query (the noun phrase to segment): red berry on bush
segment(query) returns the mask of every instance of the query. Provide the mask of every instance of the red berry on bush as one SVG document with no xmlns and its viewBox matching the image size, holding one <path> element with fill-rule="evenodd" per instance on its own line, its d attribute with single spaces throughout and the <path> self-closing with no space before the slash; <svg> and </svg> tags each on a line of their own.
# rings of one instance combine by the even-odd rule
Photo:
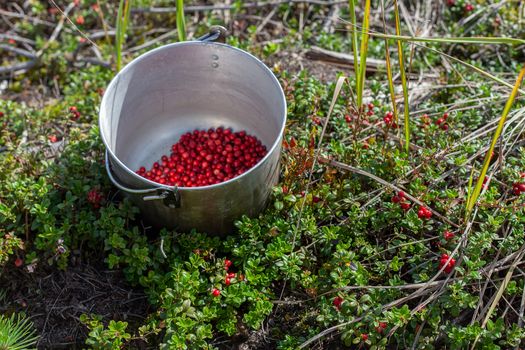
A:
<svg viewBox="0 0 525 350">
<path fill-rule="evenodd" d="M 408 202 L 403 202 L 401 203 L 400 204 L 401 208 L 406 211 L 407 210 L 409 210 L 411 206 L 412 205 Z"/>
<path fill-rule="evenodd" d="M 87 197 L 88 202 L 95 208 L 95 209 L 100 208 L 103 197 L 101 193 L 96 189 L 92 189 L 88 192 Z"/>
<path fill-rule="evenodd" d="M 368 339 L 368 334 L 364 333 L 362 335 L 361 333 L 361 338 L 363 341 L 367 341 Z"/>
<path fill-rule="evenodd" d="M 464 8 L 466 12 L 470 12 L 474 10 L 474 6 L 472 4 L 468 3 L 469 4 L 466 4 Z"/>
<path fill-rule="evenodd" d="M 420 219 L 427 219 L 431 218 L 432 214 L 426 207 L 422 206 L 420 206 L 420 207 L 417 214 Z"/>
<path fill-rule="evenodd" d="M 50 135 L 49 134 L 48 139 L 51 143 L 55 143 L 59 140 L 58 139 L 56 135 Z"/>
<path fill-rule="evenodd" d="M 440 118 L 436 120 L 436 124 L 438 125 L 442 125 L 440 124 L 444 123 L 444 119 L 442 118 Z"/>
<path fill-rule="evenodd" d="M 399 203 L 401 200 L 402 199 L 398 196 L 393 196 L 391 199 L 392 202 L 395 203 Z"/>
<path fill-rule="evenodd" d="M 229 278 L 235 278 L 236 274 L 234 273 L 228 273 L 227 276 Z"/>
<path fill-rule="evenodd" d="M 232 265 L 232 261 L 227 259 L 224 261 L 224 266 L 226 269 L 230 269 L 228 268 Z"/>
<path fill-rule="evenodd" d="M 399 198 L 403 199 L 405 198 L 405 194 L 404 191 L 399 191 L 397 195 L 398 195 Z"/>
<path fill-rule="evenodd" d="M 335 306 L 337 310 L 340 310 L 342 304 L 344 300 L 344 299 L 338 296 L 336 297 L 335 297 L 333 301 L 333 305 Z"/>
<path fill-rule="evenodd" d="M 452 240 L 455 236 L 454 233 L 453 233 L 449 231 L 445 231 L 443 234 L 444 239 L 448 241 Z"/>
<path fill-rule="evenodd" d="M 84 23 L 85 21 L 83 16 L 81 15 L 80 15 L 75 18 L 75 22 L 79 25 L 85 24 Z"/>
<path fill-rule="evenodd" d="M 21 267 L 23 264 L 23 259 L 19 258 L 17 258 L 14 263 L 17 268 Z"/>
<path fill-rule="evenodd" d="M 225 285 L 228 286 L 231 284 L 231 279 L 227 277 L 225 279 Z"/>
<path fill-rule="evenodd" d="M 219 289 L 214 288 L 212 292 L 212 294 L 215 298 L 216 297 L 220 296 L 221 292 Z"/>
<path fill-rule="evenodd" d="M 452 271 L 455 265 L 455 261 L 456 262 L 454 258 L 450 258 L 450 261 L 449 259 L 449 255 L 447 254 L 442 254 L 439 264 L 439 269 L 443 268 L 445 265 L 444 272 L 449 273 Z"/>
<path fill-rule="evenodd" d="M 440 127 L 442 130 L 447 131 L 449 127 L 448 124 L 442 124 Z"/>
<path fill-rule="evenodd" d="M 447 0 L 447 4 L 450 8 L 451 7 L 455 5 L 455 0 Z"/>
</svg>

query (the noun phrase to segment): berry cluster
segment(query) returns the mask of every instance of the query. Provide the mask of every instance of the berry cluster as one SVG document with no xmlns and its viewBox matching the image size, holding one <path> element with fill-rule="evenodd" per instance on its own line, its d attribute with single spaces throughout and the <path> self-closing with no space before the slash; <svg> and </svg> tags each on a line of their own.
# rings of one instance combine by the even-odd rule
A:
<svg viewBox="0 0 525 350">
<path fill-rule="evenodd" d="M 393 118 L 394 118 L 393 112 L 389 111 L 390 112 L 387 112 L 383 119 L 383 120 L 387 126 L 392 126 L 390 127 L 396 128 L 398 127 Z"/>
<path fill-rule="evenodd" d="M 525 183 L 514 183 L 513 186 L 513 193 L 516 195 L 520 195 L 525 192 Z"/>
<path fill-rule="evenodd" d="M 70 108 L 69 106 L 69 111 L 71 114 L 73 119 L 79 119 L 81 115 L 76 106 L 71 106 Z"/>
<path fill-rule="evenodd" d="M 444 230 L 443 237 L 446 241 L 450 241 L 451 240 L 455 237 L 454 233 L 451 232 L 447 230 L 445 232 Z"/>
<path fill-rule="evenodd" d="M 259 162 L 267 153 L 267 149 L 256 137 L 249 135 L 244 131 L 235 132 L 221 127 L 216 129 L 198 130 L 184 134 L 177 143 L 173 144 L 171 148 L 172 153 L 169 157 L 164 155 L 159 162 L 155 162 L 149 171 L 143 166 L 137 171 L 138 175 L 155 182 L 171 186 L 194 187 L 212 185 L 226 181 L 242 174 Z"/>
<path fill-rule="evenodd" d="M 423 206 L 420 206 L 420 207 L 417 214 L 420 219 L 429 219 L 433 216 L 432 215 L 431 211 L 427 208 Z"/>
<path fill-rule="evenodd" d="M 100 208 L 103 197 L 101 193 L 96 189 L 92 189 L 88 192 L 87 197 L 87 199 L 90 204 L 96 209 Z"/>
<path fill-rule="evenodd" d="M 385 322 L 379 322 L 378 326 L 375 327 L 375 329 L 378 333 L 382 333 L 387 327 L 387 323 Z"/>
<path fill-rule="evenodd" d="M 394 203 L 399 203 L 400 207 L 404 210 L 406 211 L 406 210 L 410 209 L 411 206 L 407 199 L 406 200 L 405 194 L 403 191 L 399 191 L 398 194 L 393 196 L 391 200 Z"/>
<path fill-rule="evenodd" d="M 367 105 L 368 109 L 367 115 L 370 116 L 374 115 L 374 108 L 376 106 L 372 103 L 370 103 Z"/>
<path fill-rule="evenodd" d="M 443 268 L 443 266 L 445 266 L 444 270 L 446 273 L 450 273 L 453 269 L 455 265 L 456 262 L 454 258 L 450 258 L 450 261 L 449 259 L 449 255 L 447 254 L 442 254 L 440 260 L 439 265 L 439 269 Z M 448 260 L 448 264 L 447 262 Z"/>
<path fill-rule="evenodd" d="M 449 115 L 448 113 L 444 113 L 443 116 L 436 120 L 435 124 L 441 128 L 441 129 L 445 131 L 448 130 L 448 126 L 447 121 Z"/>
</svg>

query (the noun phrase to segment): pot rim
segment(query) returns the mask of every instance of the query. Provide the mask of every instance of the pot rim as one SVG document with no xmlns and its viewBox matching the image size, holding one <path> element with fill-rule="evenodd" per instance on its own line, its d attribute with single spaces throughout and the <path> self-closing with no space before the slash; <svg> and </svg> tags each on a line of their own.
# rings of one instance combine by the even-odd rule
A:
<svg viewBox="0 0 525 350">
<path fill-rule="evenodd" d="M 211 185 L 195 187 L 189 187 L 169 186 L 152 181 L 141 176 L 126 166 L 114 153 L 105 137 L 104 129 L 102 121 L 102 117 L 105 112 L 102 108 L 99 111 L 99 132 L 105 147 L 110 156 L 110 160 L 114 161 L 129 174 L 131 174 L 134 178 L 143 182 L 147 185 L 150 185 L 152 189 L 158 188 L 184 190 L 206 190 L 229 184 L 253 172 L 265 162 L 281 144 L 287 119 L 287 103 L 284 92 L 277 78 L 269 68 L 259 59 L 253 55 L 241 49 L 226 44 L 214 42 L 192 41 L 185 41 L 161 46 L 145 53 L 132 60 L 119 72 L 114 76 L 105 91 L 101 102 L 101 106 L 106 105 L 109 98 L 108 93 L 113 87 L 119 79 L 133 64 L 142 60 L 164 49 L 178 46 L 195 45 L 202 45 L 206 46 L 211 45 L 224 47 L 231 50 L 237 51 L 248 56 L 250 58 L 265 71 L 268 76 L 272 79 L 279 90 L 283 104 L 283 110 L 281 111 L 282 121 L 278 136 L 273 143 L 264 157 L 250 169 L 240 175 L 226 181 Z"/>
</svg>

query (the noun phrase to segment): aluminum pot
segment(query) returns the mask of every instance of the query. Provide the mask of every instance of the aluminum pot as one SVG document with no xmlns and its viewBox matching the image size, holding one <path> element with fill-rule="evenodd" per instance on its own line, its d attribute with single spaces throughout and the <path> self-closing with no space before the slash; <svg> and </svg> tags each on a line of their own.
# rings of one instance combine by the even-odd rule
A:
<svg viewBox="0 0 525 350">
<path fill-rule="evenodd" d="M 220 33 L 215 30 L 201 40 L 176 43 L 160 47 L 140 56 L 131 62 L 113 78 L 103 97 L 100 109 L 99 122 L 101 136 L 106 148 L 106 168 L 111 181 L 138 206 L 145 221 L 157 227 L 164 227 L 184 232 L 193 229 L 203 232 L 222 235 L 232 231 L 234 221 L 243 215 L 254 216 L 265 208 L 272 188 L 278 182 L 281 144 L 286 120 L 286 103 L 283 91 L 277 79 L 261 61 L 245 51 L 220 43 L 208 41 L 217 38 Z M 222 127 L 244 130 L 260 139 L 268 150 L 267 155 L 255 166 L 241 175 L 219 184 L 200 187 L 172 187 L 155 183 L 140 176 L 134 172 L 141 166 L 149 167 L 164 154 L 169 154 L 171 145 L 178 141 L 180 136 L 190 130 Z"/>
</svg>

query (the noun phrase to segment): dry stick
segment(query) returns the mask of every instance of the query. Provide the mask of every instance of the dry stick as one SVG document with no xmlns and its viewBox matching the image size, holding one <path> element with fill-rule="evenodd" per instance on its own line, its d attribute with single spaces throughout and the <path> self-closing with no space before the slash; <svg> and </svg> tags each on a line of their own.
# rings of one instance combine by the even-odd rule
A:
<svg viewBox="0 0 525 350">
<path fill-rule="evenodd" d="M 521 261 L 521 259 L 525 254 L 525 244 L 520 248 L 518 256 L 515 259 L 513 263 L 510 267 L 503 281 L 494 297 L 494 299 L 491 304 L 481 325 L 481 328 L 484 329 L 498 303 L 503 295 L 516 267 Z M 478 341 L 480 336 L 478 335 L 475 340 L 471 348 L 471 349 L 475 349 L 475 347 Z"/>
<path fill-rule="evenodd" d="M 63 27 L 65 19 L 67 18 L 70 11 L 76 6 L 74 2 L 71 2 L 62 13 L 62 15 L 57 26 L 56 26 L 51 35 L 42 47 L 37 53 L 37 56 L 40 57 L 44 51 L 48 48 L 51 43 L 54 42 L 60 33 Z"/>
<path fill-rule="evenodd" d="M 319 158 L 320 163 L 326 164 L 346 170 L 355 173 L 368 177 L 380 183 L 385 186 L 390 188 L 397 192 L 401 191 L 405 192 L 405 196 L 420 206 L 429 207 L 419 200 L 400 188 L 372 174 L 361 169 L 356 168 L 340 162 L 333 160 L 325 158 Z M 431 212 L 445 222 L 457 228 L 461 226 L 451 221 L 447 218 L 442 215 L 438 212 L 431 208 L 428 208 Z"/>
</svg>

